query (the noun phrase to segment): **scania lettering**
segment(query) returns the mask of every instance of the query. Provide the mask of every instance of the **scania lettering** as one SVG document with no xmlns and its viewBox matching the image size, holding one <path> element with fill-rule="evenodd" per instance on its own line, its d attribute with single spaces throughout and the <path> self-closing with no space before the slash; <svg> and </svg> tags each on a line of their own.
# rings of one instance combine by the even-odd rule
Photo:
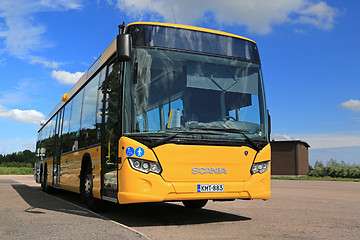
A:
<svg viewBox="0 0 360 240">
<path fill-rule="evenodd" d="M 196 167 L 192 168 L 192 173 L 195 174 L 199 173 L 202 174 L 210 173 L 211 174 L 223 174 L 221 173 L 227 174 L 226 169 L 224 168 L 209 168 L 201 167 L 199 168 Z"/>
<path fill-rule="evenodd" d="M 257 45 L 253 40 L 237 35 L 220 31 L 176 24 L 138 22 L 120 26 L 118 35 L 108 47 L 67 93 L 39 127 L 36 148 L 37 156 L 35 178 L 41 185 L 43 190 L 49 193 L 55 188 L 79 193 L 91 209 L 96 207 L 99 200 L 106 200 L 121 204 L 153 202 L 182 201 L 186 207 L 201 208 L 210 200 L 221 201 L 228 199 L 270 199 L 271 148 L 269 143 L 270 119 L 266 105 L 261 64 Z"/>
</svg>

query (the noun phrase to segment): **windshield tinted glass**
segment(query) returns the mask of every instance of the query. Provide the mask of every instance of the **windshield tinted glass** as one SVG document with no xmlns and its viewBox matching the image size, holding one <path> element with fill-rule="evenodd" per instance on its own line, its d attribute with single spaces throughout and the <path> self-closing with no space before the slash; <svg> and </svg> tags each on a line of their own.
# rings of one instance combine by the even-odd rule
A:
<svg viewBox="0 0 360 240">
<path fill-rule="evenodd" d="M 248 62 L 220 57 L 208 56 L 173 51 L 137 48 L 133 52 L 133 61 L 126 64 L 126 71 L 124 93 L 124 115 L 123 130 L 125 134 L 134 133 L 154 133 L 172 130 L 190 131 L 195 129 L 208 128 L 227 128 L 245 131 L 248 136 L 255 140 L 266 140 L 265 106 L 260 65 Z M 208 138 L 220 138 L 243 139 L 242 135 L 234 133 L 223 133 L 227 136 L 220 135 L 207 135 Z"/>
<path fill-rule="evenodd" d="M 260 63 L 260 60 L 257 47 L 255 43 L 244 39 L 211 33 L 186 29 L 165 26 L 151 25 L 136 25 L 128 26 L 128 31 L 132 36 L 134 47 L 159 47 L 171 49 L 187 50 L 188 51 L 233 57 L 240 58 L 253 61 L 254 62 Z"/>
</svg>

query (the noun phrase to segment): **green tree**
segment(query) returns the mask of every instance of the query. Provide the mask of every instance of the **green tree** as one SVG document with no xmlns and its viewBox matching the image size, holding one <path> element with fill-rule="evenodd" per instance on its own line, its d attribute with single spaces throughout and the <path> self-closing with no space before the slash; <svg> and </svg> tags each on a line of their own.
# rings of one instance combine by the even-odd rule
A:
<svg viewBox="0 0 360 240">
<path fill-rule="evenodd" d="M 33 152 L 29 150 L 23 150 L 25 151 L 16 152 L 9 154 L 4 155 L 0 154 L 0 163 L 29 163 L 33 164 L 35 161 L 35 152 Z"/>
</svg>

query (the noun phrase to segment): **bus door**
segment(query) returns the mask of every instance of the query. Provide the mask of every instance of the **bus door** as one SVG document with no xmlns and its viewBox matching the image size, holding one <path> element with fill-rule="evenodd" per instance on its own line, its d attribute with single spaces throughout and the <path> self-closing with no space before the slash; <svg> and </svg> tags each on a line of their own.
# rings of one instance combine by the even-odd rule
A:
<svg viewBox="0 0 360 240">
<path fill-rule="evenodd" d="M 118 155 L 119 129 L 120 125 L 119 121 L 119 117 L 121 109 L 119 104 L 120 90 L 120 64 L 111 64 L 108 69 L 108 75 L 106 80 L 101 88 L 103 92 L 105 100 L 103 104 L 103 124 L 102 151 L 102 195 L 103 199 L 115 202 L 117 202 L 118 182 L 117 170 L 118 162 Z"/>
<path fill-rule="evenodd" d="M 56 187 L 60 187 L 60 166 L 61 146 L 61 139 L 62 123 L 64 111 L 64 109 L 63 109 L 59 111 L 56 117 L 57 121 L 56 120 L 55 135 L 54 145 L 55 147 L 54 151 L 53 166 L 53 186 Z"/>
</svg>

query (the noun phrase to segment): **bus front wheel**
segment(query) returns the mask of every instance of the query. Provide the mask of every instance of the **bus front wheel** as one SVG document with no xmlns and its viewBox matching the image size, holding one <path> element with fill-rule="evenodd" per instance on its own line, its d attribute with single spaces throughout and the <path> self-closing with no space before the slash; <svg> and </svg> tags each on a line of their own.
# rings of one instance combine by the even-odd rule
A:
<svg viewBox="0 0 360 240">
<path fill-rule="evenodd" d="M 205 206 L 207 204 L 208 200 L 183 200 L 182 202 L 185 207 L 188 208 L 201 208 Z"/>
<path fill-rule="evenodd" d="M 89 209 L 94 211 L 98 211 L 99 206 L 98 199 L 94 198 L 93 195 L 93 178 L 91 164 L 88 164 L 85 171 L 86 171 L 81 182 L 81 196 L 84 202 L 86 202 L 87 205 Z"/>
</svg>

